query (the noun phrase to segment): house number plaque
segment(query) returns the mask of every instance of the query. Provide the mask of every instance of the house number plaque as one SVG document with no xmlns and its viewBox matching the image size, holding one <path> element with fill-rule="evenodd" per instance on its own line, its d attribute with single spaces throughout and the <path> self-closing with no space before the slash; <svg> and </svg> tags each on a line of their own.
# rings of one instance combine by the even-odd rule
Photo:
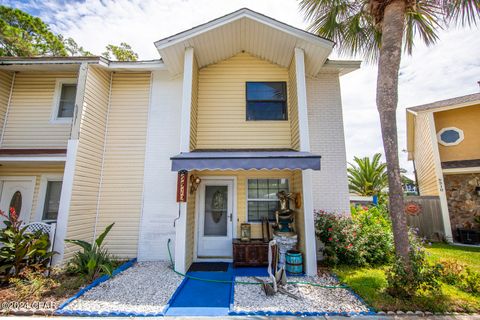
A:
<svg viewBox="0 0 480 320">
<path fill-rule="evenodd" d="M 188 172 L 186 171 L 180 171 L 178 172 L 177 181 L 177 202 L 187 202 L 187 194 L 188 176 Z"/>
</svg>

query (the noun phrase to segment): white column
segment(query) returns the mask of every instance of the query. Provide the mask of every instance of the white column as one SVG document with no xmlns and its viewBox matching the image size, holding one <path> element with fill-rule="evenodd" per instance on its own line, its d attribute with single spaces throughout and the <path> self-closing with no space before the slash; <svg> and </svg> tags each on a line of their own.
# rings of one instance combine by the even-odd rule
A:
<svg viewBox="0 0 480 320">
<path fill-rule="evenodd" d="M 88 70 L 88 63 L 84 62 L 80 66 L 78 74 L 76 95 L 74 112 L 72 124 L 71 129 L 71 139 L 79 139 L 79 132 L 83 109 L 84 97 L 87 76 Z"/>
<path fill-rule="evenodd" d="M 185 50 L 184 64 L 182 102 L 181 121 L 180 144 L 180 152 L 189 152 L 190 138 L 191 114 L 192 93 L 194 58 L 194 49 L 190 47 Z M 187 211 L 187 205 L 184 201 L 179 204 L 179 216 L 175 226 L 176 231 L 175 244 L 175 267 L 177 271 L 185 273 L 186 269 L 186 229 L 187 225 L 186 221 Z"/>
<path fill-rule="evenodd" d="M 64 242 L 67 232 L 70 205 L 72 193 L 75 168 L 77 149 L 78 151 L 78 139 L 68 140 L 67 148 L 67 152 L 62 185 L 61 196 L 59 206 L 54 246 L 54 250 L 59 253 L 53 257 L 53 264 L 61 263 L 63 259 L 65 246 L 65 242 Z"/>
<path fill-rule="evenodd" d="M 316 243 L 313 211 L 312 174 L 309 169 L 308 171 L 302 171 L 302 191 L 304 219 L 304 226 L 305 252 L 305 271 L 307 275 L 315 276 L 317 272 L 316 251 Z M 299 48 L 295 48 L 295 62 L 296 80 L 297 94 L 298 116 L 299 125 L 300 147 L 300 151 L 310 152 L 310 142 L 308 120 L 307 98 L 305 68 L 305 62 L 304 51 Z"/>
<path fill-rule="evenodd" d="M 67 152 L 63 178 L 61 194 L 54 245 L 54 250 L 59 253 L 52 258 L 53 264 L 57 264 L 63 261 L 65 246 L 65 238 L 67 234 L 69 213 L 73 187 L 76 162 L 76 158 L 79 142 L 79 133 L 81 120 L 81 116 L 83 111 L 84 97 L 88 68 L 88 62 L 84 62 L 80 65 L 78 73 L 74 115 L 71 127 L 70 139 L 67 144 Z"/>
<path fill-rule="evenodd" d="M 308 124 L 307 98 L 306 87 L 304 52 L 301 48 L 295 48 L 295 53 L 294 60 L 295 58 L 296 83 L 297 93 L 298 115 L 298 119 L 300 142 L 300 151 L 310 151 L 309 127 Z"/>
<path fill-rule="evenodd" d="M 433 112 L 430 112 L 428 116 L 430 131 L 433 154 L 434 161 L 434 165 L 437 178 L 437 185 L 438 189 L 444 229 L 444 233 L 445 237 L 448 242 L 453 242 L 451 223 L 449 214 L 448 205 L 445 188 L 444 180 L 439 151 L 435 124 Z"/>
</svg>

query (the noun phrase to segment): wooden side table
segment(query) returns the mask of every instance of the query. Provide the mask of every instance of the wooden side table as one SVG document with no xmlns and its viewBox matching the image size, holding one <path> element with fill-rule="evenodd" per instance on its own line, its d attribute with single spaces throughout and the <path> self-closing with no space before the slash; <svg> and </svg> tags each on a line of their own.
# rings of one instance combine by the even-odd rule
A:
<svg viewBox="0 0 480 320">
<path fill-rule="evenodd" d="M 261 266 L 268 265 L 268 242 L 264 242 L 263 239 L 252 239 L 249 241 L 242 241 L 238 239 L 233 239 L 233 250 L 234 266 Z"/>
</svg>

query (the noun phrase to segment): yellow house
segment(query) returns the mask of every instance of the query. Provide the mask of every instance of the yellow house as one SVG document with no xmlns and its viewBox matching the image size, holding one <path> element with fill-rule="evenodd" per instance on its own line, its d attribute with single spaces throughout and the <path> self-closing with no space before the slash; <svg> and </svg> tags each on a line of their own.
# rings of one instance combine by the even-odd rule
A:
<svg viewBox="0 0 480 320">
<path fill-rule="evenodd" d="M 75 248 L 65 245 L 64 239 L 81 239 L 90 241 L 110 223 L 116 222 L 107 240 L 108 250 L 120 257 L 136 257 L 140 260 L 164 260 L 168 258 L 167 242 L 171 239 L 176 269 L 183 272 L 195 261 L 233 261 L 233 240 L 240 237 L 242 224 L 249 223 L 252 238 L 262 238 L 262 219 L 273 221 L 279 208 L 278 192 L 285 191 L 296 196 L 294 227 L 298 249 L 304 254 L 306 273 L 316 274 L 316 253 L 314 229 L 314 209 L 348 213 L 349 199 L 339 77 L 360 67 L 360 61 L 328 60 L 333 47 L 333 42 L 246 9 L 241 10 L 154 43 L 162 59 L 152 61 L 114 62 L 99 57 L 45 58 L 0 58 L 0 152 L 1 210 L 16 206 L 24 221 L 56 221 L 57 234 L 55 244 L 57 262 L 68 259 Z M 176 202 L 179 177 L 187 179 L 185 202 Z"/>
<path fill-rule="evenodd" d="M 468 95 L 418 106 L 407 109 L 407 144 L 408 156 L 414 163 L 420 195 L 439 196 L 441 206 L 445 237 L 450 241 L 460 241 L 460 230 L 475 228 L 475 217 L 480 215 L 480 93 Z"/>
</svg>

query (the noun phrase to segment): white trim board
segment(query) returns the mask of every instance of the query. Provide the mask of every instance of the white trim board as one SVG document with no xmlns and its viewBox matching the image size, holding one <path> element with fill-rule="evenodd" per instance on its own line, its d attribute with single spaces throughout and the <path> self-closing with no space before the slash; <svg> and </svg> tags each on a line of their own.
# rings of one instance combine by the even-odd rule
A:
<svg viewBox="0 0 480 320">
<path fill-rule="evenodd" d="M 480 173 L 480 167 L 468 167 L 466 168 L 455 168 L 443 169 L 442 171 L 444 175 L 460 174 L 479 173 Z"/>
</svg>

